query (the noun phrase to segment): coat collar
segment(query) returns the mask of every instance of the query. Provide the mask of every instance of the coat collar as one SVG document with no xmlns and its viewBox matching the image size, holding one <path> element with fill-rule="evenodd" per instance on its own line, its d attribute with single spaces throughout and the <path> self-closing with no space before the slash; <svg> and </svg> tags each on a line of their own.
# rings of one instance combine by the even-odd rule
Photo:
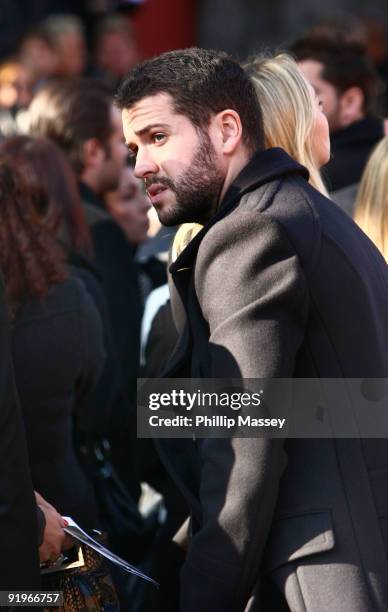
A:
<svg viewBox="0 0 388 612">
<path fill-rule="evenodd" d="M 105 210 L 104 204 L 102 199 L 85 183 L 79 180 L 79 191 L 82 201 L 99 209 Z"/>
<path fill-rule="evenodd" d="M 371 116 L 368 116 L 341 129 L 331 134 L 331 144 L 333 148 L 345 146 L 355 146 L 362 144 L 375 143 L 384 136 L 384 128 L 382 120 Z"/>
<path fill-rule="evenodd" d="M 308 170 L 294 160 L 281 148 L 270 148 L 256 153 L 235 179 L 227 191 L 216 214 L 212 218 L 190 242 L 174 262 L 170 265 L 170 271 L 173 275 L 177 272 L 191 267 L 200 243 L 203 237 L 213 225 L 228 214 L 238 203 L 243 195 L 267 183 L 283 177 L 296 174 L 301 175 L 307 180 L 309 176 Z"/>
</svg>

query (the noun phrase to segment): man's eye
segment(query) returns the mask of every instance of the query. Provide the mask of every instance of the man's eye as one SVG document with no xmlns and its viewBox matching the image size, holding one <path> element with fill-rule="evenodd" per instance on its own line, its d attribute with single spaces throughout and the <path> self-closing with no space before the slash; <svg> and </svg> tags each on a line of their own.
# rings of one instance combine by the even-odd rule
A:
<svg viewBox="0 0 388 612">
<path fill-rule="evenodd" d="M 165 138 L 165 134 L 161 133 L 157 133 L 153 134 L 151 138 L 152 138 L 153 142 L 158 143 L 162 142 Z"/>
</svg>

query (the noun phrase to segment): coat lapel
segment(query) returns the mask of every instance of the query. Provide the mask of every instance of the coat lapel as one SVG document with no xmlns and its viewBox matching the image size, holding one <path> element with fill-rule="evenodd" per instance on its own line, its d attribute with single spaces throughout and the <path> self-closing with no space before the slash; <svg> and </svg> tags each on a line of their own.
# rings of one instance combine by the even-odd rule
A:
<svg viewBox="0 0 388 612">
<path fill-rule="evenodd" d="M 302 175 L 307 180 L 309 175 L 307 169 L 293 160 L 289 155 L 279 148 L 273 148 L 256 153 L 251 160 L 243 169 L 229 188 L 224 197 L 217 212 L 213 217 L 194 237 L 169 268 L 175 287 L 185 307 L 188 302 L 190 287 L 193 281 L 193 272 L 198 249 L 204 237 L 211 227 L 231 212 L 239 203 L 243 195 L 265 184 L 280 178 L 294 174 Z M 192 338 L 189 323 L 187 323 L 183 332 L 180 337 L 175 349 L 162 375 L 166 377 L 179 376 L 179 372 L 187 371 L 192 349 Z M 189 370 L 185 375 L 190 376 Z"/>
<path fill-rule="evenodd" d="M 256 153 L 251 160 L 238 175 L 226 193 L 217 212 L 207 224 L 194 237 L 170 267 L 170 271 L 178 290 L 186 291 L 185 284 L 190 277 L 188 272 L 193 267 L 199 246 L 203 238 L 213 225 L 229 214 L 238 204 L 243 195 L 269 182 L 294 174 L 301 175 L 307 180 L 309 176 L 307 169 L 292 159 L 286 152 L 279 148 L 273 148 Z"/>
</svg>

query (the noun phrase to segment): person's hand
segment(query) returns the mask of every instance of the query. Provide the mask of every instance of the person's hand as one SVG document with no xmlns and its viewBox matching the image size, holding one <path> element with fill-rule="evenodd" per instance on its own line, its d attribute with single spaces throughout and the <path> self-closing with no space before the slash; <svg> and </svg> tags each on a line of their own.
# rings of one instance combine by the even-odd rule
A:
<svg viewBox="0 0 388 612">
<path fill-rule="evenodd" d="M 52 505 L 47 502 L 39 493 L 35 492 L 35 496 L 37 504 L 40 508 L 44 515 L 46 523 L 43 535 L 43 541 L 39 549 L 40 562 L 55 561 L 61 553 L 62 549 L 68 549 L 74 544 L 71 538 L 67 536 L 63 529 L 66 525 L 65 521 Z"/>
<path fill-rule="evenodd" d="M 41 507 L 53 508 L 53 506 L 46 501 L 37 491 L 34 491 L 35 496 L 36 504 Z"/>
</svg>

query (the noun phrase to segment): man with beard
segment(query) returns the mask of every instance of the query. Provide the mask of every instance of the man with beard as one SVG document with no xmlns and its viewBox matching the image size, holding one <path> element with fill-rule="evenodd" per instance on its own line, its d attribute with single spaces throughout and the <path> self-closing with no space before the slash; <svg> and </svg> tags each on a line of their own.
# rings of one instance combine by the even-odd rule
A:
<svg viewBox="0 0 388 612">
<path fill-rule="evenodd" d="M 322 104 L 323 111 L 327 117 L 330 129 L 331 159 L 321 172 L 333 200 L 352 217 L 358 187 L 363 171 L 371 152 L 384 135 L 384 125 L 382 119 L 376 113 L 379 89 L 379 83 L 377 74 L 363 46 L 344 42 L 335 32 L 331 34 L 310 34 L 298 40 L 290 47 L 297 60 L 301 72 L 314 88 Z"/>
<path fill-rule="evenodd" d="M 340 210 L 307 183 L 308 172 L 280 149 L 263 150 L 261 111 L 251 83 L 240 66 L 224 54 L 200 49 L 188 49 L 164 54 L 135 67 L 121 87 L 116 100 L 122 114 L 126 142 L 136 160 L 135 174 L 143 179 L 162 224 L 198 223 L 204 225 L 170 267 L 174 285 L 185 307 L 186 325 L 164 373 L 166 377 L 224 378 L 338 378 L 344 390 L 347 377 L 388 377 L 388 276 L 386 264 L 372 244 Z M 388 539 L 384 519 L 388 498 L 382 478 L 388 467 L 387 440 L 281 439 L 236 437 L 158 441 L 163 461 L 188 501 L 192 515 L 192 539 L 181 575 L 181 611 L 243 612 L 285 610 L 317 612 L 329 609 L 357 612 L 388 609 L 387 562 Z"/>
</svg>

